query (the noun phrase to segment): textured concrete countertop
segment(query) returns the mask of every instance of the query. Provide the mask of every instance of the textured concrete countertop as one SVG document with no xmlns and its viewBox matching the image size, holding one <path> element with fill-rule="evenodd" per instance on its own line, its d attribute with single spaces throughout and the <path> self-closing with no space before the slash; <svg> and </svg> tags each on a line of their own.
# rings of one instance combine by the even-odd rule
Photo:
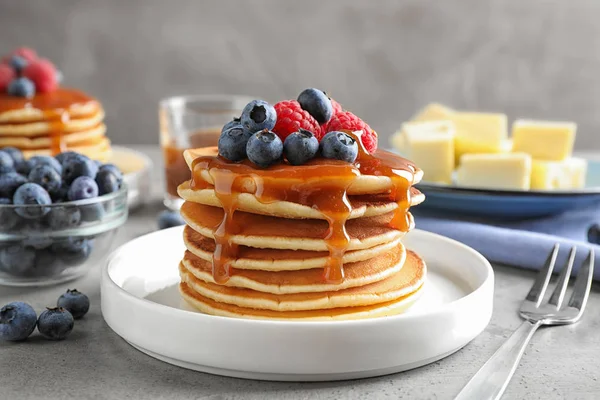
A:
<svg viewBox="0 0 600 400">
<path fill-rule="evenodd" d="M 351 381 L 314 383 L 286 383 L 253 381 L 221 377 L 182 369 L 151 358 L 133 348 L 111 331 L 101 316 L 99 287 L 100 265 L 87 276 L 74 282 L 46 288 L 14 288 L 0 287 L 0 305 L 16 300 L 28 301 L 39 313 L 45 306 L 52 305 L 66 288 L 77 288 L 90 296 L 92 304 L 89 314 L 82 320 L 77 322 L 73 333 L 66 341 L 52 342 L 44 340 L 36 333 L 28 341 L 21 343 L 0 342 L 0 399 L 64 399 L 69 398 L 118 399 L 133 398 L 156 399 L 192 398 L 197 399 L 360 399 L 398 398 L 415 399 L 451 399 L 520 323 L 516 310 L 532 283 L 535 273 L 495 265 L 496 280 L 494 313 L 490 324 L 482 334 L 457 353 L 427 366 L 403 373 L 375 378 Z M 585 317 L 577 325 L 542 329 L 534 337 L 505 395 L 506 399 L 596 399 L 600 397 L 600 292 L 597 287 L 591 295 Z M 119 232 L 115 246 L 156 229 L 155 217 L 161 207 L 158 201 L 162 188 L 161 160 L 158 149 L 151 147 L 138 147 L 156 161 L 154 203 L 131 214 L 128 222 Z"/>
</svg>

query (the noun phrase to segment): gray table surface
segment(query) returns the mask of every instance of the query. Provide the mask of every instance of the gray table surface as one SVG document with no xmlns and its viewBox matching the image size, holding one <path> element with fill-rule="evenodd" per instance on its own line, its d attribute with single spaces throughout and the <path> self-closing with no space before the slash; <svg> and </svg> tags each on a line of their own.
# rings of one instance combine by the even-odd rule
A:
<svg viewBox="0 0 600 400">
<path fill-rule="evenodd" d="M 66 288 L 76 288 L 88 294 L 92 303 L 89 314 L 77 323 L 71 336 L 66 341 L 52 342 L 44 340 L 36 333 L 24 343 L 0 343 L 0 399 L 133 398 L 155 399 L 166 398 L 222 399 L 368 399 L 391 398 L 422 399 L 451 399 L 520 323 L 516 310 L 533 281 L 535 273 L 495 265 L 496 280 L 494 312 L 491 322 L 484 332 L 459 352 L 435 363 L 407 372 L 375 378 L 342 382 L 300 383 L 264 382 L 221 377 L 182 369 L 151 358 L 129 346 L 107 326 L 101 315 L 99 281 L 101 267 L 97 266 L 89 275 L 76 281 L 54 287 L 25 289 L 0 287 L 0 305 L 17 300 L 28 301 L 39 313 L 45 306 L 52 305 Z M 600 399 L 600 291 L 596 288 L 591 295 L 585 317 L 577 325 L 542 329 L 534 337 L 505 395 L 506 399 Z M 153 203 L 132 213 L 127 223 L 118 234 L 115 246 L 156 229 L 155 216 L 162 208 L 159 200 L 162 188 L 161 157 L 157 148 L 137 146 L 155 161 Z"/>
</svg>

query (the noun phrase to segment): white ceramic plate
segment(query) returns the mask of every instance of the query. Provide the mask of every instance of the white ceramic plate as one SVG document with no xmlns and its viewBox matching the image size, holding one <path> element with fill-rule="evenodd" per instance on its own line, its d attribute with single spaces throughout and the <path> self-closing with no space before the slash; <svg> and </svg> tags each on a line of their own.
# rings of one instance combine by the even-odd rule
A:
<svg viewBox="0 0 600 400">
<path fill-rule="evenodd" d="M 181 300 L 177 291 L 179 261 L 183 255 L 182 227 L 176 227 L 137 238 L 116 250 L 109 259 L 102 276 L 102 312 L 107 323 L 114 331 L 135 347 L 151 356 L 178 366 L 221 375 L 254 379 L 294 381 L 317 381 L 351 379 L 376 376 L 407 370 L 433 362 L 458 350 L 482 332 L 491 318 L 494 281 L 492 268 L 486 259 L 474 250 L 455 241 L 430 233 L 416 230 L 405 237 L 405 244 L 423 257 L 428 265 L 428 275 L 422 297 L 407 313 L 397 316 L 354 321 L 310 322 L 265 321 L 211 316 L 194 311 Z"/>
</svg>

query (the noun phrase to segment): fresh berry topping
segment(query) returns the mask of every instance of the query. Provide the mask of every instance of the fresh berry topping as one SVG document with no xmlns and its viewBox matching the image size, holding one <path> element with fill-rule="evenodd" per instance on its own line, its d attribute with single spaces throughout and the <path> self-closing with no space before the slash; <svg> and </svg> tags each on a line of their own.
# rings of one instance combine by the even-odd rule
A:
<svg viewBox="0 0 600 400">
<path fill-rule="evenodd" d="M 27 178 L 15 172 L 7 172 L 9 173 L 0 174 L 0 197 L 12 199 L 13 195 L 17 188 L 26 183 L 27 183 Z"/>
<path fill-rule="evenodd" d="M 99 191 L 98 186 L 94 179 L 88 176 L 80 176 L 72 182 L 68 192 L 68 200 L 73 201 L 94 198 L 98 196 Z"/>
<path fill-rule="evenodd" d="M 17 55 L 29 62 L 31 62 L 35 61 L 38 57 L 36 51 L 30 48 L 24 47 L 22 47 L 17 49 L 11 54 L 13 55 Z"/>
<path fill-rule="evenodd" d="M 348 130 L 353 132 L 362 131 L 361 140 L 364 147 L 369 153 L 373 153 L 377 148 L 377 134 L 370 127 L 370 126 L 349 111 L 344 111 L 334 115 L 330 121 L 327 124 L 325 129 L 328 132 L 344 130 Z"/>
<path fill-rule="evenodd" d="M 241 115 L 241 124 L 248 132 L 253 133 L 263 130 L 271 130 L 275 125 L 277 118 L 277 114 L 273 106 L 262 100 L 254 100 L 246 105 Z"/>
<path fill-rule="evenodd" d="M 313 88 L 309 88 L 301 92 L 297 100 L 301 107 L 314 117 L 319 124 L 323 124 L 329 121 L 333 114 L 333 108 L 330 100 L 323 91 Z"/>
<path fill-rule="evenodd" d="M 232 120 L 225 124 L 221 130 L 221 134 L 222 133 L 229 129 L 234 127 L 241 126 L 241 119 L 236 117 L 235 116 Z"/>
<path fill-rule="evenodd" d="M 39 185 L 34 183 L 25 183 L 16 190 L 13 197 L 13 203 L 16 205 L 47 205 L 51 204 L 51 198 L 47 191 Z M 22 217 L 28 219 L 36 219 L 45 215 L 50 211 L 50 207 L 20 207 L 15 209 L 15 212 Z"/>
<path fill-rule="evenodd" d="M 18 148 L 14 147 L 4 147 L 0 150 L 10 154 L 15 164 L 15 165 L 23 161 L 24 160 L 23 153 Z"/>
<path fill-rule="evenodd" d="M 58 207 L 53 207 L 52 209 L 46 218 L 49 226 L 55 230 L 70 229 L 79 226 L 81 222 L 81 213 L 78 207 L 74 206 L 62 206 Z"/>
<path fill-rule="evenodd" d="M 299 132 L 294 132 L 287 137 L 284 143 L 284 154 L 286 158 L 291 165 L 301 165 L 305 163 L 309 160 L 315 157 L 319 149 L 319 143 L 313 133 L 304 129 L 300 129 Z"/>
<path fill-rule="evenodd" d="M 52 340 L 63 340 L 70 334 L 74 326 L 74 319 L 72 314 L 64 308 L 59 307 L 55 308 L 48 308 L 43 312 L 40 315 L 37 322 L 38 331 L 45 337 Z"/>
<path fill-rule="evenodd" d="M 247 158 L 246 151 L 246 146 L 249 139 L 252 134 L 247 130 L 243 128 L 240 124 L 238 124 L 222 132 L 218 141 L 218 150 L 220 155 L 228 160 L 235 162 L 240 161 Z"/>
<path fill-rule="evenodd" d="M 16 74 L 20 74 L 28 64 L 28 61 L 22 57 L 18 55 L 13 55 L 10 59 L 9 63 L 11 67 L 15 70 Z"/>
<path fill-rule="evenodd" d="M 0 150 L 0 174 L 14 171 L 14 161 L 10 154 L 7 152 Z"/>
<path fill-rule="evenodd" d="M 157 220 L 158 228 L 162 230 L 163 229 L 171 228 L 172 227 L 184 225 L 185 223 L 179 212 L 175 211 L 168 210 L 164 210 L 158 214 Z"/>
<path fill-rule="evenodd" d="M 247 156 L 253 163 L 261 167 L 265 168 L 275 163 L 280 160 L 283 152 L 283 144 L 280 138 L 273 132 L 266 130 L 255 133 L 249 138 L 246 149 Z"/>
<path fill-rule="evenodd" d="M 331 98 L 330 99 L 330 103 L 331 101 L 333 111 L 333 115 L 335 115 L 342 112 L 343 111 L 342 107 L 338 102 Z"/>
<path fill-rule="evenodd" d="M 51 195 L 59 191 L 62 185 L 62 181 L 61 176 L 55 169 L 48 165 L 42 164 L 37 164 L 31 171 L 28 176 L 29 181 L 37 184 L 41 186 Z"/>
<path fill-rule="evenodd" d="M 47 59 L 39 59 L 30 63 L 29 63 L 23 71 L 23 76 L 29 78 L 35 85 L 38 92 L 49 92 L 56 89 L 58 85 L 56 69 L 54 65 Z"/>
<path fill-rule="evenodd" d="M 298 102 L 299 101 L 293 100 L 278 102 L 274 107 L 277 113 L 277 121 L 273 130 L 283 142 L 291 133 L 298 132 L 300 128 L 307 130 L 313 133 L 318 140 L 322 138 L 321 128 L 316 120 L 305 110 L 304 111 Z"/>
<path fill-rule="evenodd" d="M 341 160 L 352 163 L 356 160 L 358 153 L 358 145 L 354 139 L 349 135 L 343 132 L 335 131 L 327 133 L 321 142 L 321 153 L 325 158 Z"/>
<path fill-rule="evenodd" d="M 83 317 L 88 311 L 90 306 L 90 302 L 88 296 L 82 293 L 75 289 L 72 290 L 68 289 L 65 293 L 60 296 L 57 302 L 57 307 L 61 307 L 69 311 L 72 315 L 74 319 L 79 319 Z"/>
<path fill-rule="evenodd" d="M 81 154 L 75 154 L 64 159 L 62 178 L 65 183 L 70 184 L 77 178 L 81 176 L 86 176 L 94 179 L 97 173 L 98 167 L 91 159 Z"/>
<path fill-rule="evenodd" d="M 16 74 L 13 68 L 10 66 L 6 64 L 0 64 L 0 92 L 6 92 L 10 83 L 16 78 Z"/>
<path fill-rule="evenodd" d="M 3 306 L 0 310 L 0 340 L 17 341 L 24 340 L 31 335 L 36 326 L 37 316 L 33 308 L 28 304 L 21 302 L 13 302 Z"/>
<path fill-rule="evenodd" d="M 26 77 L 20 77 L 12 80 L 9 84 L 7 88 L 7 93 L 13 96 L 30 98 L 34 96 L 36 92 L 36 88 L 34 84 L 31 80 Z"/>
<path fill-rule="evenodd" d="M 99 194 L 102 195 L 115 192 L 119 190 L 122 183 L 122 179 L 110 169 L 103 169 L 98 172 L 96 176 L 95 180 L 98 186 Z"/>
</svg>

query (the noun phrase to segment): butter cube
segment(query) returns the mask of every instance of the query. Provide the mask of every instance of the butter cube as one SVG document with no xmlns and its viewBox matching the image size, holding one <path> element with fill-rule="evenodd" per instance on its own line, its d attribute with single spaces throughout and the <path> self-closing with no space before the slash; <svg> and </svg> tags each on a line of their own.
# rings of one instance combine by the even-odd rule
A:
<svg viewBox="0 0 600 400">
<path fill-rule="evenodd" d="M 430 103 L 422 109 L 415 115 L 409 120 L 412 122 L 419 122 L 439 120 L 446 120 L 456 113 L 455 111 L 441 104 L 437 103 Z"/>
<path fill-rule="evenodd" d="M 532 164 L 531 185 L 531 189 L 536 190 L 564 190 L 582 188 L 585 186 L 585 181 L 587 169 L 587 160 L 580 158 L 571 157 L 563 161 L 551 161 L 533 160 Z"/>
<path fill-rule="evenodd" d="M 452 118 L 456 128 L 455 145 L 456 157 L 458 161 L 462 155 L 472 153 L 500 153 L 504 151 L 508 139 L 507 124 L 507 119 L 506 114 L 492 113 L 458 112 Z"/>
<path fill-rule="evenodd" d="M 460 165 L 457 171 L 457 177 L 456 181 L 458 185 L 468 187 L 486 188 L 495 189 L 515 189 L 528 190 L 530 187 L 532 163 L 531 155 L 523 153 L 501 153 L 499 154 L 466 154 L 461 157 Z"/>
<path fill-rule="evenodd" d="M 423 181 L 429 182 L 452 183 L 452 174 L 455 166 L 454 151 L 454 127 L 451 121 L 432 121 L 430 122 L 410 122 L 403 125 L 402 131 L 404 134 L 404 153 L 406 157 L 412 161 L 424 171 Z"/>
<path fill-rule="evenodd" d="M 561 161 L 571 156 L 575 139 L 576 131 L 576 124 L 572 122 L 557 122 L 524 120 L 516 120 L 513 124 L 513 152 L 524 152 L 529 154 L 535 159 L 550 161 Z"/>
</svg>

